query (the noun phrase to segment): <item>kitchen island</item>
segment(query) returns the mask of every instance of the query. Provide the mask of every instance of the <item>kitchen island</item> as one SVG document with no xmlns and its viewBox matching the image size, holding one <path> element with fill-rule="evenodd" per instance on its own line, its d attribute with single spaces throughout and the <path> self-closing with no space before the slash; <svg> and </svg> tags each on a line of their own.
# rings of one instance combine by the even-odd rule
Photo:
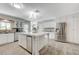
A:
<svg viewBox="0 0 79 59">
<path fill-rule="evenodd" d="M 41 33 L 20 33 L 19 38 L 19 45 L 21 46 L 27 50 L 33 54 L 31 55 L 39 55 L 39 53 L 40 49 L 41 49 L 46 45 L 48 44 L 48 40 L 49 36 L 48 38 L 48 33 L 44 32 L 39 32 Z M 47 35 L 47 38 L 44 37 Z"/>
</svg>

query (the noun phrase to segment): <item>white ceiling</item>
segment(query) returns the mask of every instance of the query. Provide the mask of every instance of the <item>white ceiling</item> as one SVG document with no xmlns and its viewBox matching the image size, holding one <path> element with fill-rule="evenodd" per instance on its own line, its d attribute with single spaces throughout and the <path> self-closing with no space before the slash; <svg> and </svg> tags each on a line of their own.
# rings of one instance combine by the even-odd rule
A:
<svg viewBox="0 0 79 59">
<path fill-rule="evenodd" d="M 28 16 L 28 12 L 30 11 L 34 11 L 32 10 L 36 9 L 40 10 L 40 18 L 35 19 L 38 21 L 38 20 L 42 21 L 40 20 L 54 19 L 54 18 L 66 15 L 74 13 L 79 12 L 79 3 L 62 3 L 64 4 L 60 3 L 23 3 L 24 8 L 22 9 L 17 9 L 13 7 L 8 3 L 0 3 L 0 13 L 6 14 L 18 17 L 23 18 L 27 20 L 33 21 L 35 21 L 27 18 Z"/>
</svg>

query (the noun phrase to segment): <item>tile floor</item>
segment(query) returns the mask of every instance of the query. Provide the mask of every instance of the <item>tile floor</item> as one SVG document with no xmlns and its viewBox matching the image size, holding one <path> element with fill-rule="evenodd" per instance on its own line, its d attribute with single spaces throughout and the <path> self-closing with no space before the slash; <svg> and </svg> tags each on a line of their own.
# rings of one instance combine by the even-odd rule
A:
<svg viewBox="0 0 79 59">
<path fill-rule="evenodd" d="M 63 43 L 52 40 L 51 40 L 48 46 L 46 46 L 38 52 L 40 52 L 40 55 L 79 55 L 79 45 L 67 43 Z M 25 50 L 21 48 L 18 44 L 18 42 L 14 42 L 14 43 L 7 44 L 2 46 L 0 46 L 0 55 L 32 55 L 30 54 Z"/>
<path fill-rule="evenodd" d="M 14 43 L 7 44 L 2 46 L 0 46 L 0 55 L 30 55 L 27 51 L 21 48 L 18 44 L 18 42 L 14 42 Z"/>
<path fill-rule="evenodd" d="M 77 44 L 65 43 L 63 43 L 51 40 L 48 46 L 49 47 L 45 46 L 44 48 L 40 50 L 40 54 L 43 55 L 79 55 L 79 45 Z"/>
</svg>

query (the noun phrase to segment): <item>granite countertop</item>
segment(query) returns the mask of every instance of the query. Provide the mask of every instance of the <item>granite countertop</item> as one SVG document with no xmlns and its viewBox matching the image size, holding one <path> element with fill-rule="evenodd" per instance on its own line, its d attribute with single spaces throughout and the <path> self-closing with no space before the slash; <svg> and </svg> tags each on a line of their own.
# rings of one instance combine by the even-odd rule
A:
<svg viewBox="0 0 79 59">
<path fill-rule="evenodd" d="M 0 34 L 6 34 L 13 33 L 15 32 L 0 32 Z"/>
</svg>

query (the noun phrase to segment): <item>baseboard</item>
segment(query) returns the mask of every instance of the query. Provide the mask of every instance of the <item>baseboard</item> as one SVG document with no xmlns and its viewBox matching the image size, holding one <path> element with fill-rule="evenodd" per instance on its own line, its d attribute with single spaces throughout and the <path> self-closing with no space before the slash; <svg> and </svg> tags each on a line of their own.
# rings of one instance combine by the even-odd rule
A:
<svg viewBox="0 0 79 59">
<path fill-rule="evenodd" d="M 67 41 L 63 41 L 55 40 L 55 41 L 65 43 L 69 43 Z"/>
<path fill-rule="evenodd" d="M 72 42 L 66 41 L 66 42 L 55 40 L 55 41 L 63 43 L 74 44 L 75 45 L 79 45 L 79 43 Z"/>
</svg>

